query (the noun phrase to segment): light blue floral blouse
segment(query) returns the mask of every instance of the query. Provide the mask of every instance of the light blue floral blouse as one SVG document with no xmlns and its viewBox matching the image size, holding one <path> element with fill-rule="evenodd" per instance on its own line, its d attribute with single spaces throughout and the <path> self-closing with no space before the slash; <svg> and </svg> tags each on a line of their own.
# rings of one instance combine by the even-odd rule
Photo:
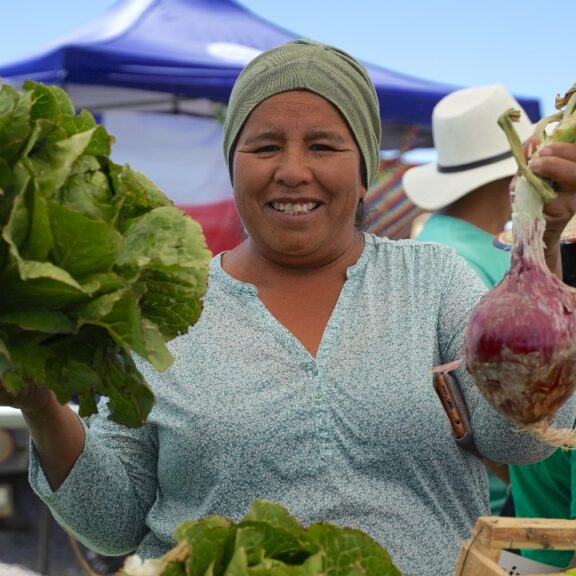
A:
<svg viewBox="0 0 576 576">
<path fill-rule="evenodd" d="M 170 342 L 176 362 L 161 375 L 143 363 L 141 367 L 157 398 L 147 424 L 139 429 L 124 428 L 99 415 L 90 422 L 84 451 L 64 484 L 53 494 L 32 451 L 30 469 L 31 484 L 52 510 L 58 521 L 91 547 L 111 555 L 136 550 L 144 557 L 157 557 L 173 546 L 172 532 L 181 521 L 214 513 L 240 519 L 254 499 L 268 499 L 283 504 L 304 524 L 323 520 L 364 530 L 387 548 L 404 576 L 449 576 L 453 573 L 459 550 L 478 516 L 489 514 L 486 471 L 478 459 L 455 446 L 448 420 L 432 387 L 431 367 L 462 357 L 464 331 L 470 311 L 485 289 L 471 268 L 449 248 L 434 244 L 389 240 L 366 235 L 365 249 L 356 264 L 349 268 L 347 280 L 325 331 L 317 357 L 313 357 L 264 307 L 254 286 L 238 282 L 222 270 L 219 257 L 213 258 L 202 318 L 188 333 Z M 471 415 L 477 443 L 484 455 L 498 462 L 529 463 L 553 452 L 526 435 L 511 431 L 511 425 L 492 410 L 463 369 L 458 372 Z M 573 400 L 561 409 L 558 424 L 567 425 L 574 420 L 575 409 Z"/>
</svg>

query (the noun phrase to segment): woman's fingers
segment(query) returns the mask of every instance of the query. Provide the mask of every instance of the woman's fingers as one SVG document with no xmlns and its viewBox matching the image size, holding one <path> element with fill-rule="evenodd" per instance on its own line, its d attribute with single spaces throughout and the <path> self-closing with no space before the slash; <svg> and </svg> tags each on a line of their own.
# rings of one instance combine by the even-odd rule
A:
<svg viewBox="0 0 576 576">
<path fill-rule="evenodd" d="M 32 384 L 26 386 L 16 394 L 9 392 L 2 384 L 0 380 L 0 405 L 7 406 L 29 411 L 35 411 L 41 409 L 47 402 L 51 393 L 46 387 Z"/>
<path fill-rule="evenodd" d="M 552 180 L 555 184 L 555 188 L 559 191 L 576 194 L 576 144 L 564 143 L 554 143 L 548 145 L 541 149 L 538 156 L 530 160 L 530 168 L 538 175 Z"/>
<path fill-rule="evenodd" d="M 532 158 L 529 163 L 531 170 L 539 176 L 549 179 L 553 184 L 554 188 L 558 194 L 557 198 L 543 207 L 547 218 L 548 227 L 562 229 L 576 212 L 576 144 L 566 143 L 551 143 L 541 149 L 537 157 Z"/>
</svg>

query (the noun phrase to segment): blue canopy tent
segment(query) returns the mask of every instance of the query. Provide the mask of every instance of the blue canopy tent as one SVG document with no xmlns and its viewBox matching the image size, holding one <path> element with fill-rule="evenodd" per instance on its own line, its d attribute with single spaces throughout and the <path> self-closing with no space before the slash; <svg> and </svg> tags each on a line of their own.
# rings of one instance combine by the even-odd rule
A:
<svg viewBox="0 0 576 576">
<path fill-rule="evenodd" d="M 86 27 L 57 42 L 42 53 L 34 55 L 25 60 L 0 66 L 0 76 L 10 81 L 27 78 L 66 87 L 79 107 L 85 107 L 95 110 L 117 107 L 163 111 L 200 112 L 201 107 L 191 105 L 191 100 L 205 99 L 226 104 L 233 84 L 243 65 L 257 53 L 299 36 L 269 23 L 231 0 L 120 0 L 112 9 Z M 375 84 L 380 102 L 383 127 L 382 149 L 395 149 L 402 145 L 407 128 L 417 128 L 414 146 L 430 145 L 430 121 L 432 109 L 438 100 L 457 87 L 417 79 L 368 64 L 367 68 Z M 540 116 L 538 100 L 523 99 L 522 104 L 534 120 Z"/>
</svg>

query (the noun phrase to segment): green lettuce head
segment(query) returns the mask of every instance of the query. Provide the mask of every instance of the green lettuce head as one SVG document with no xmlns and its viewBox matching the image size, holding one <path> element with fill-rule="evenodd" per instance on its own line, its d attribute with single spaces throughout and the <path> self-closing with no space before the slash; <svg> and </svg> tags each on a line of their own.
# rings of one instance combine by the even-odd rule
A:
<svg viewBox="0 0 576 576">
<path fill-rule="evenodd" d="M 201 314 L 210 257 L 200 226 L 179 209 L 150 181 L 128 166 L 117 165 L 109 158 L 113 139 L 88 111 L 77 113 L 67 94 L 60 88 L 27 81 L 20 92 L 7 84 L 0 87 L 0 378 L 8 391 L 15 394 L 29 383 L 48 385 L 62 404 L 77 396 L 82 417 L 96 412 L 96 397 L 107 396 L 112 419 L 129 427 L 143 424 L 153 404 L 154 396 L 133 362 L 134 353 L 162 371 L 174 361 L 165 344 L 192 326 Z"/>
</svg>

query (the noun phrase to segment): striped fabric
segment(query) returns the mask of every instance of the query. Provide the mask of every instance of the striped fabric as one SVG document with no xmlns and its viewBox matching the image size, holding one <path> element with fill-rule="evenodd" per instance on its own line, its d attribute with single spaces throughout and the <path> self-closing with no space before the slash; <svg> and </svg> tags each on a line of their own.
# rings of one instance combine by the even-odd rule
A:
<svg viewBox="0 0 576 576">
<path fill-rule="evenodd" d="M 402 187 L 402 177 L 405 171 L 415 165 L 403 163 L 400 158 L 395 158 L 381 161 L 376 181 L 369 190 L 365 198 L 365 203 L 367 211 L 366 225 L 368 231 L 380 236 L 384 236 L 393 239 L 409 238 L 413 220 L 424 211 L 413 204 L 406 195 Z"/>
</svg>

